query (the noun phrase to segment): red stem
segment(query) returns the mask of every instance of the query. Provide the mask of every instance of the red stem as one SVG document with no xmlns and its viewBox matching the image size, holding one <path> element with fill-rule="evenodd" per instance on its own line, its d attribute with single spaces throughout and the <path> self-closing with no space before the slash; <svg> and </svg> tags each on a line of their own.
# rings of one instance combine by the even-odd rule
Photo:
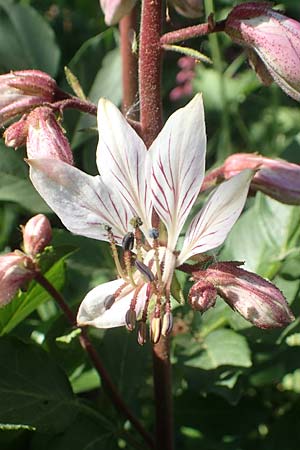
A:
<svg viewBox="0 0 300 450">
<path fill-rule="evenodd" d="M 162 0 L 143 0 L 142 5 L 142 14 L 140 36 L 139 75 L 140 113 L 141 133 L 146 146 L 149 147 L 158 134 L 162 127 L 161 75 L 162 65 L 162 51 L 160 41 L 162 29 Z M 171 368 L 169 354 L 169 339 L 161 337 L 159 342 L 153 346 L 153 370 L 156 416 L 156 450 L 173 450 L 174 446 L 173 437 L 173 424 L 172 401 Z M 155 215 L 153 223 L 157 222 L 158 217 Z"/>
<path fill-rule="evenodd" d="M 138 431 L 150 448 L 154 448 L 152 437 L 144 428 L 137 418 L 130 411 L 118 392 L 109 375 L 102 363 L 96 350 L 89 339 L 85 329 L 81 329 L 81 335 L 79 336 L 79 340 L 82 347 L 88 354 L 92 362 L 100 377 L 106 392 L 115 406 L 134 427 Z M 77 326 L 76 317 L 62 296 L 46 278 L 39 272 L 35 275 L 35 279 L 51 296 L 58 304 L 64 313 L 71 325 L 75 327 Z"/>
<path fill-rule="evenodd" d="M 158 134 L 162 127 L 161 81 L 162 51 L 160 43 L 160 39 L 162 28 L 162 0 L 143 0 L 142 7 L 140 38 L 139 71 L 140 116 L 141 128 L 143 138 L 147 147 L 149 147 Z"/>
<path fill-rule="evenodd" d="M 136 32 L 137 16 L 135 6 L 128 15 L 122 18 L 119 24 L 120 34 L 120 41 L 122 64 L 122 74 L 123 96 L 123 102 L 122 107 L 125 117 L 134 120 L 138 120 L 137 109 L 132 108 L 137 100 L 138 88 L 138 62 L 137 55 L 132 52 L 132 40 Z"/>
<path fill-rule="evenodd" d="M 160 41 L 162 45 L 167 44 L 171 44 L 205 35 L 216 32 L 224 31 L 225 21 L 221 21 L 214 24 L 211 20 L 206 23 L 188 27 L 183 29 L 176 30 L 172 32 L 167 33 L 162 36 Z"/>
</svg>

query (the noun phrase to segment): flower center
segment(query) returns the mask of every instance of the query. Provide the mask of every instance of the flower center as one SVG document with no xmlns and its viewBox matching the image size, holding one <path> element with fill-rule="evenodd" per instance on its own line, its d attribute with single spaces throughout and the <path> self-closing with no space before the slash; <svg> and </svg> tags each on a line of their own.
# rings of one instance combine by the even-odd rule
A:
<svg viewBox="0 0 300 450">
<path fill-rule="evenodd" d="M 172 330 L 173 319 L 171 311 L 171 285 L 174 272 L 176 265 L 177 256 L 161 243 L 159 233 L 157 229 L 151 229 L 147 238 L 143 234 L 140 228 L 142 224 L 140 219 L 136 218 L 131 221 L 134 230 L 133 232 L 128 232 L 124 237 L 122 243 L 122 255 L 120 256 L 117 249 L 115 240 L 110 228 L 107 229 L 113 256 L 119 277 L 123 279 L 124 283 L 120 287 L 113 295 L 107 299 L 108 310 L 116 300 L 131 286 L 132 292 L 132 297 L 130 305 L 125 317 L 126 328 L 131 331 L 135 329 L 137 319 L 140 319 L 138 323 L 138 342 L 142 345 L 146 342 L 147 336 L 147 328 L 146 323 L 149 318 L 150 325 L 150 333 L 152 342 L 156 344 L 159 340 L 161 335 L 167 336 Z M 139 296 L 144 296 L 143 309 L 141 314 L 138 310 L 139 317 L 137 317 L 137 304 Z"/>
</svg>

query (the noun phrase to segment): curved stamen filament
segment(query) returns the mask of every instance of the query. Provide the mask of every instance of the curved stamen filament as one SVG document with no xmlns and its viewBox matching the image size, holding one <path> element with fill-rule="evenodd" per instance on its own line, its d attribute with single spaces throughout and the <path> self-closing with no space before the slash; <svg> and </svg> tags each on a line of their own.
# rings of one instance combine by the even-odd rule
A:
<svg viewBox="0 0 300 450">
<path fill-rule="evenodd" d="M 131 263 L 131 252 L 126 250 L 124 253 L 124 262 L 129 279 L 132 286 L 135 287 L 137 286 L 134 280 L 133 275 Z"/>
</svg>

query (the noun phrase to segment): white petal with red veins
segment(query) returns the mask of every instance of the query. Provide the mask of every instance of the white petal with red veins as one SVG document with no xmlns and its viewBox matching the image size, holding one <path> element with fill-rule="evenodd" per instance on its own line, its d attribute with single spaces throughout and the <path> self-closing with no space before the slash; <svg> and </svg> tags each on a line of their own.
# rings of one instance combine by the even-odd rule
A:
<svg viewBox="0 0 300 450">
<path fill-rule="evenodd" d="M 193 219 L 188 229 L 181 253 L 178 258 L 178 265 L 182 264 L 187 259 L 196 254 L 203 253 L 215 248 L 222 244 L 241 213 L 247 198 L 250 182 L 255 172 L 247 169 L 223 183 L 213 192 L 204 206 L 198 214 Z"/>
<path fill-rule="evenodd" d="M 125 325 L 125 317 L 130 305 L 134 292 L 132 286 L 128 285 L 112 306 L 107 310 L 105 306 L 105 299 L 116 292 L 124 282 L 123 280 L 119 279 L 98 286 L 91 290 L 84 299 L 81 304 L 78 312 L 77 319 L 78 325 L 91 325 L 97 328 L 111 328 Z M 147 285 L 145 284 L 139 293 L 135 310 L 138 318 L 141 313 L 145 303 Z"/>
<path fill-rule="evenodd" d="M 108 240 L 107 233 L 105 229 L 105 225 L 112 227 L 112 231 L 116 241 L 120 245 L 123 237 L 128 231 L 128 222 L 131 217 L 131 211 L 125 209 L 123 203 L 109 189 L 103 182 L 99 176 L 94 177 L 86 174 L 78 169 L 61 161 L 52 159 L 34 159 L 28 161 L 30 167 L 30 177 L 33 184 L 39 193 L 58 216 L 66 227 L 73 233 L 92 238 L 102 240 Z"/>
<path fill-rule="evenodd" d="M 151 197 L 147 183 L 147 176 L 145 168 L 145 163 L 147 150 L 142 140 L 132 128 L 118 109 L 109 101 L 105 99 L 100 99 L 98 106 L 98 123 L 99 139 L 97 151 L 97 163 L 100 174 L 104 182 L 115 189 L 120 195 L 123 200 L 132 210 L 132 216 L 138 216 L 143 220 L 145 234 L 151 227 L 151 220 L 152 210 Z"/>
<path fill-rule="evenodd" d="M 187 106 L 176 111 L 168 120 L 149 150 L 149 165 L 151 169 L 151 187 L 153 199 L 153 206 L 166 226 L 168 233 L 168 246 L 171 250 L 175 249 L 177 240 L 184 223 L 199 192 L 204 176 L 206 145 L 206 137 L 202 97 L 199 93 Z"/>
</svg>

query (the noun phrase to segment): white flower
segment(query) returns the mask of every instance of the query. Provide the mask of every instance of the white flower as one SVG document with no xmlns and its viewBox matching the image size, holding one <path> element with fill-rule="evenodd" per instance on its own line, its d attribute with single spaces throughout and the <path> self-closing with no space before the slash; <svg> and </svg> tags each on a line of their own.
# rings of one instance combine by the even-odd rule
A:
<svg viewBox="0 0 300 450">
<path fill-rule="evenodd" d="M 116 280 L 98 286 L 87 294 L 80 306 L 77 319 L 79 325 L 92 325 L 99 328 L 117 327 L 126 324 L 128 328 L 133 328 L 136 318 L 142 317 L 142 323 L 146 321 L 149 302 L 154 303 L 154 334 L 160 326 L 160 317 L 167 317 L 170 322 L 170 287 L 175 269 L 192 256 L 209 251 L 221 245 L 242 211 L 247 195 L 253 172 L 246 170 L 220 185 L 210 196 L 203 208 L 193 219 L 188 228 L 181 250 L 176 247 L 179 236 L 198 194 L 204 177 L 206 145 L 206 137 L 202 97 L 199 93 L 186 107 L 176 111 L 169 119 L 148 151 L 142 140 L 129 125 L 118 109 L 108 100 L 100 99 L 98 109 L 99 142 L 97 152 L 97 163 L 100 176 L 91 176 L 61 161 L 42 159 L 30 160 L 32 182 L 40 194 L 71 232 L 100 240 L 110 240 L 120 277 Z M 115 245 L 121 245 L 125 236 L 123 269 L 117 259 Z M 152 218 L 154 209 L 161 220 L 160 235 L 152 225 Z M 137 262 L 133 265 L 129 250 L 133 244 Z M 133 223 L 132 218 L 139 218 L 142 224 Z M 162 328 L 169 329 L 171 323 L 165 323 Z"/>
</svg>

